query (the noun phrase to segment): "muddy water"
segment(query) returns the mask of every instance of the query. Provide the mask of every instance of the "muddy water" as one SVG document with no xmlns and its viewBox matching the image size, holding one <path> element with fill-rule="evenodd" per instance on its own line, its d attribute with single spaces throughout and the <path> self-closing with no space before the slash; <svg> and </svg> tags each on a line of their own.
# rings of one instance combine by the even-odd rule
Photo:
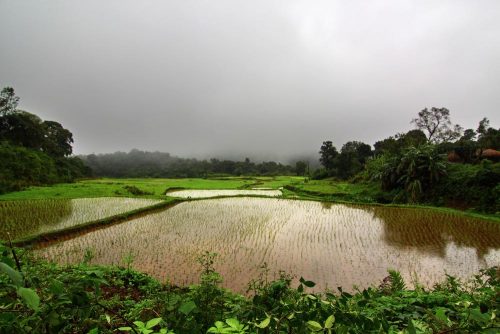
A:
<svg viewBox="0 0 500 334">
<path fill-rule="evenodd" d="M 282 194 L 281 190 L 266 189 L 261 188 L 261 189 L 238 190 L 234 189 L 220 190 L 181 190 L 168 192 L 167 195 L 172 197 L 191 198 L 206 198 L 224 196 L 250 195 L 266 196 L 273 197 L 281 196 Z"/>
<path fill-rule="evenodd" d="M 9 231 L 11 238 L 16 239 L 36 234 L 59 230 L 130 211 L 162 202 L 158 200 L 126 198 L 82 198 L 80 199 L 60 199 L 36 200 L 0 201 L 0 239 L 8 240 L 7 233 Z"/>
<path fill-rule="evenodd" d="M 259 268 L 265 261 L 272 273 L 281 270 L 315 281 L 319 290 L 341 286 L 348 290 L 354 285 L 362 287 L 379 283 L 387 274 L 387 269 L 398 269 L 410 285 L 415 280 L 428 286 L 443 279 L 445 273 L 465 278 L 485 267 L 500 264 L 500 224 L 425 210 L 382 207 L 351 206 L 279 199 L 245 198 L 227 198 L 183 203 L 167 210 L 89 233 L 58 243 L 42 245 L 36 253 L 62 263 L 74 263 L 82 260 L 85 249 L 93 249 L 95 256 L 92 262 L 102 264 L 123 264 L 123 258 L 131 252 L 135 257 L 134 267 L 158 278 L 182 285 L 196 282 L 200 271 L 195 260 L 196 256 L 206 250 L 220 253 L 220 258 L 216 268 L 224 277 L 224 286 L 244 293 L 248 282 L 259 275 Z"/>
</svg>

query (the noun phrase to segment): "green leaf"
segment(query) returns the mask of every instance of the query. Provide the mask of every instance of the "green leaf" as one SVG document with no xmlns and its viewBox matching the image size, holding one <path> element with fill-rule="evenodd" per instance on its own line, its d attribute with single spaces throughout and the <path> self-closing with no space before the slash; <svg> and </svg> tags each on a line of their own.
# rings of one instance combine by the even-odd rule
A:
<svg viewBox="0 0 500 334">
<path fill-rule="evenodd" d="M 231 319 L 227 319 L 226 322 L 230 327 L 235 329 L 239 329 L 241 326 L 238 320 L 234 318 L 229 318 Z"/>
<path fill-rule="evenodd" d="M 33 310 L 35 311 L 39 310 L 40 299 L 36 292 L 33 290 L 28 288 L 20 287 L 17 291 L 18 295 L 22 298 L 25 304 Z"/>
<path fill-rule="evenodd" d="M 306 281 L 302 276 L 299 280 L 299 282 L 307 287 L 311 288 L 315 286 L 316 285 L 315 283 L 311 281 Z"/>
<path fill-rule="evenodd" d="M 159 324 L 162 320 L 162 318 L 156 318 L 149 320 L 146 324 L 146 328 L 150 329 L 154 327 Z"/>
<path fill-rule="evenodd" d="M 471 309 L 470 312 L 470 319 L 471 319 L 482 324 L 484 324 L 488 323 L 490 319 L 490 315 L 487 313 L 483 314 L 480 310 L 476 308 L 477 309 Z"/>
<path fill-rule="evenodd" d="M 437 318 L 442 321 L 446 323 L 447 323 L 449 319 L 448 318 L 446 315 L 446 313 L 447 309 L 440 307 L 436 309 L 435 314 L 436 318 Z"/>
<path fill-rule="evenodd" d="M 323 329 L 323 328 L 318 322 L 314 321 L 308 321 L 307 324 L 310 330 L 317 332 L 318 331 L 322 331 Z"/>
<path fill-rule="evenodd" d="M 180 312 L 187 316 L 188 315 L 197 307 L 194 301 L 186 301 L 188 302 L 184 302 L 179 308 L 179 312 Z"/>
<path fill-rule="evenodd" d="M 141 321 L 134 321 L 133 323 L 139 328 L 145 328 L 145 323 Z"/>
<path fill-rule="evenodd" d="M 331 329 L 335 321 L 335 319 L 334 315 L 331 315 L 326 319 L 324 327 L 328 329 Z"/>
<path fill-rule="evenodd" d="M 311 281 L 304 281 L 303 284 L 307 287 L 311 288 L 315 286 L 316 284 L 315 282 Z"/>
<path fill-rule="evenodd" d="M 12 268 L 8 265 L 2 262 L 0 262 L 0 272 L 7 274 L 17 288 L 23 286 L 23 281 L 21 273 L 20 273 Z"/>
<path fill-rule="evenodd" d="M 133 329 L 130 327 L 119 327 L 118 330 L 125 331 L 130 331 Z"/>
<path fill-rule="evenodd" d="M 101 270 L 87 270 L 86 273 L 87 275 L 92 277 L 92 276 L 100 278 L 103 278 L 104 274 Z"/>
<path fill-rule="evenodd" d="M 226 327 L 224 323 L 220 321 L 216 321 L 215 323 L 215 327 L 210 327 L 207 332 L 208 333 L 224 333 L 228 332 L 229 328 Z"/>
<path fill-rule="evenodd" d="M 269 324 L 271 319 L 269 317 L 265 319 L 258 324 L 255 325 L 259 328 L 263 328 L 261 329 L 268 327 Z M 293 316 L 293 313 L 292 314 Z"/>
<path fill-rule="evenodd" d="M 97 327 L 92 329 L 86 334 L 97 334 L 99 333 L 99 329 Z"/>
<path fill-rule="evenodd" d="M 410 320 L 408 324 L 407 330 L 409 334 L 417 334 L 417 332 L 413 322 L 413 320 Z"/>
<path fill-rule="evenodd" d="M 58 326 L 61 322 L 61 318 L 59 314 L 57 312 L 53 311 L 51 311 L 48 316 L 46 321 L 48 322 L 50 326 L 54 327 Z"/>
<path fill-rule="evenodd" d="M 63 293 L 64 291 L 64 287 L 63 283 L 57 280 L 53 280 L 49 288 L 49 291 L 54 294 L 58 295 Z"/>
</svg>

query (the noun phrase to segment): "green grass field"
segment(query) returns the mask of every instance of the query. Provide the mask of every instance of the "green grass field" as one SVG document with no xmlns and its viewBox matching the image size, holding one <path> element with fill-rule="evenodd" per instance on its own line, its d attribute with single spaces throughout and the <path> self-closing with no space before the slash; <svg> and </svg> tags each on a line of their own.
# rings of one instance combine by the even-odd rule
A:
<svg viewBox="0 0 500 334">
<path fill-rule="evenodd" d="M 173 188 L 200 189 L 240 189 L 256 187 L 264 187 L 276 189 L 289 184 L 300 184 L 305 179 L 301 177 L 280 176 L 278 177 L 233 177 L 206 179 L 196 178 L 174 179 L 114 179 L 106 178 L 91 180 L 85 180 L 72 183 L 41 187 L 31 187 L 22 191 L 0 195 L 0 200 L 41 199 L 63 198 L 108 197 L 113 196 L 136 197 L 165 198 L 166 189 Z M 145 195 L 137 196 L 132 194 L 124 188 L 126 186 L 134 186 L 145 192 L 152 193 L 152 195 Z"/>
</svg>

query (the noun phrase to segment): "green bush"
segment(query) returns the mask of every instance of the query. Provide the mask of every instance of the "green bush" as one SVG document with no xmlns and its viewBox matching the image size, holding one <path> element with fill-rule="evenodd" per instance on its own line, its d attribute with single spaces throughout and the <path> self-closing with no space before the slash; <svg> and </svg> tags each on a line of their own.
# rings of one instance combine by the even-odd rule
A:
<svg viewBox="0 0 500 334">
<path fill-rule="evenodd" d="M 456 206 L 464 208 L 473 208 L 480 211 L 494 213 L 500 211 L 500 163 L 493 163 L 488 160 L 484 160 L 478 164 L 461 164 L 459 163 L 449 164 L 447 177 L 442 179 L 437 186 L 434 195 L 436 201 L 444 202 L 445 205 Z"/>
<path fill-rule="evenodd" d="M 199 259 L 202 269 L 201 284 L 185 288 L 162 284 L 150 277 L 127 268 L 91 266 L 88 255 L 81 264 L 63 267 L 31 258 L 24 250 L 0 246 L 0 333 L 86 333 L 90 334 L 123 332 L 136 333 L 391 333 L 495 333 L 500 326 L 498 318 L 498 291 L 500 287 L 499 268 L 482 269 L 468 284 L 450 276 L 432 289 L 417 288 L 409 289 L 398 272 L 391 271 L 381 285 L 349 293 L 339 288 L 337 292 L 309 293 L 306 289 L 314 287 L 314 282 L 301 278 L 297 287 L 292 287 L 292 277 L 282 272 L 277 280 L 268 280 L 267 266 L 263 267 L 261 276 L 250 284 L 251 297 L 247 298 L 218 287 L 222 277 L 213 269 L 214 253 L 205 253 Z"/>
<path fill-rule="evenodd" d="M 61 182 L 70 182 L 77 178 L 88 176 L 90 173 L 89 168 L 84 166 L 81 160 L 75 157 L 66 158 L 64 157 L 54 158 L 42 152 L 20 146 L 15 146 L 5 142 L 0 142 L 0 193 L 22 190 L 24 188 L 35 185 L 46 185 Z"/>
</svg>

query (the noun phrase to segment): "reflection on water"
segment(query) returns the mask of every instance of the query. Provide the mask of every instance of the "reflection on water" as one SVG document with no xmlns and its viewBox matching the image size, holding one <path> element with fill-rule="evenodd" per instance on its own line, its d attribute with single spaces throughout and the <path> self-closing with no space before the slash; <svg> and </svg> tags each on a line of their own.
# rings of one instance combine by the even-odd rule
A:
<svg viewBox="0 0 500 334">
<path fill-rule="evenodd" d="M 9 232 L 13 240 L 31 235 L 64 229 L 69 227 L 104 218 L 158 203 L 161 201 L 148 199 L 116 198 L 83 198 L 81 199 L 60 199 L 38 200 L 4 201 L 0 201 L 0 239 L 4 240 L 8 239 L 7 232 Z"/>
<path fill-rule="evenodd" d="M 107 264 L 121 264 L 125 256 L 131 252 L 135 255 L 134 267 L 162 279 L 169 278 L 174 284 L 196 283 L 199 273 L 195 260 L 197 255 L 207 250 L 220 253 L 220 261 L 215 268 L 225 277 L 225 286 L 243 293 L 249 280 L 258 276 L 258 267 L 267 262 L 272 273 L 281 270 L 316 281 L 318 290 L 342 286 L 348 289 L 355 284 L 361 287 L 379 283 L 387 274 L 387 269 L 398 269 L 409 283 L 414 279 L 427 286 L 443 279 L 445 273 L 465 278 L 483 267 L 500 264 L 500 224 L 496 224 L 432 211 L 399 208 L 350 206 L 335 204 L 329 206 L 318 202 L 252 198 L 229 198 L 182 203 L 165 211 L 155 213 L 104 229 L 93 231 L 59 243 L 41 244 L 36 253 L 63 263 L 73 263 L 81 260 L 86 249 L 94 249 L 94 263 Z"/>
<path fill-rule="evenodd" d="M 446 257 L 448 248 L 452 244 L 459 248 L 470 248 L 474 250 L 478 260 L 483 261 L 488 254 L 500 247 L 500 233 L 499 224 L 490 222 L 481 221 L 471 218 L 448 213 L 439 213 L 435 211 L 409 208 L 401 208 L 397 210 L 389 210 L 383 207 L 376 207 L 371 210 L 375 218 L 382 219 L 384 230 L 384 239 L 386 243 L 399 249 L 414 248 L 420 252 L 435 256 Z"/>
</svg>

